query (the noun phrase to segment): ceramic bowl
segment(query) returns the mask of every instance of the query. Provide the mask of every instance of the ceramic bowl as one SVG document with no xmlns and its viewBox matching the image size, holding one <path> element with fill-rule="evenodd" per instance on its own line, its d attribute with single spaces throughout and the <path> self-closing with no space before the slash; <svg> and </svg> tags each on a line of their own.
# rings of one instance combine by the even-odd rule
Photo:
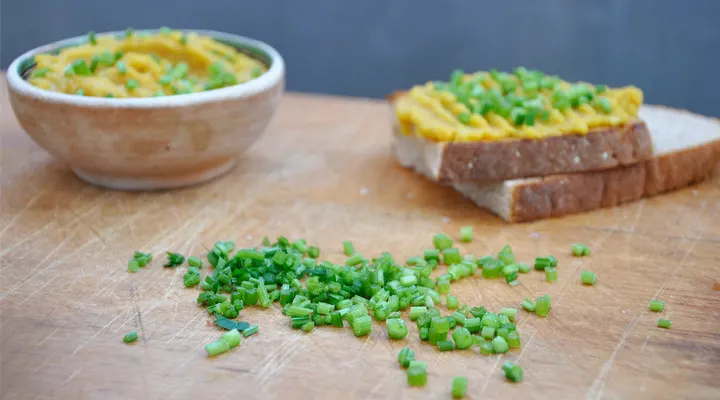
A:
<svg viewBox="0 0 720 400">
<path fill-rule="evenodd" d="M 12 62 L 7 73 L 9 96 L 13 110 L 22 127 L 37 144 L 70 166 L 77 176 L 90 183 L 109 188 L 125 190 L 150 190 L 175 188 L 204 182 L 231 170 L 240 155 L 262 134 L 275 112 L 284 89 L 285 66 L 281 55 L 269 45 L 256 40 L 221 32 L 193 30 L 199 34 L 212 37 L 260 59 L 269 67 L 266 73 L 248 82 L 225 88 L 190 94 L 148 98 L 106 98 L 71 95 L 44 90 L 31 85 L 24 78 L 33 66 L 35 55 L 86 42 L 87 36 L 71 38 L 37 48 L 27 52 Z M 122 32 L 107 32 L 114 35 Z"/>
</svg>

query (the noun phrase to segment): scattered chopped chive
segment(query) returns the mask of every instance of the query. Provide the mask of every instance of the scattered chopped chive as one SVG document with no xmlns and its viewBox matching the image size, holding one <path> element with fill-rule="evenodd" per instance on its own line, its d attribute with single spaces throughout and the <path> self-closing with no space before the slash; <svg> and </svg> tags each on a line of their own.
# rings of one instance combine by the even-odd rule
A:
<svg viewBox="0 0 720 400">
<path fill-rule="evenodd" d="M 501 261 L 506 265 L 513 264 L 515 263 L 515 256 L 512 249 L 509 245 L 505 245 L 498 254 L 497 258 Z"/>
<path fill-rule="evenodd" d="M 453 341 L 448 340 L 444 340 L 442 341 L 438 341 L 437 344 L 439 350 L 442 351 L 450 351 L 454 350 L 454 345 Z"/>
<path fill-rule="evenodd" d="M 133 90 L 137 88 L 138 87 L 138 83 L 137 80 L 133 79 L 128 79 L 125 84 L 125 87 L 129 90 Z"/>
<path fill-rule="evenodd" d="M 434 249 L 429 249 L 424 251 L 424 259 L 429 262 L 430 261 L 439 261 L 440 257 L 440 250 Z"/>
<path fill-rule="evenodd" d="M 133 259 L 137 261 L 140 267 L 144 267 L 152 261 L 152 254 L 150 253 L 144 253 L 139 251 L 135 251 L 133 257 Z"/>
<path fill-rule="evenodd" d="M 503 267 L 502 262 L 495 260 L 491 260 L 486 262 L 483 266 L 482 276 L 487 279 L 498 278 L 502 277 L 502 269 Z"/>
<path fill-rule="evenodd" d="M 94 45 L 96 45 L 97 44 L 96 35 L 94 31 L 90 31 L 88 34 L 88 40 L 89 44 Z"/>
<path fill-rule="evenodd" d="M 495 337 L 495 328 L 488 326 L 484 326 L 481 331 L 481 335 L 484 339 L 491 340 Z"/>
<path fill-rule="evenodd" d="M 452 334 L 452 338 L 455 344 L 455 347 L 461 350 L 463 350 L 471 347 L 473 343 L 473 338 L 470 332 L 466 328 L 462 327 L 456 327 Z"/>
<path fill-rule="evenodd" d="M 453 309 L 457 309 L 459 306 L 459 302 L 457 297 L 448 294 L 447 296 L 446 294 L 446 306 L 449 310 Z"/>
<path fill-rule="evenodd" d="M 355 266 L 362 263 L 363 261 L 363 257 L 360 253 L 356 253 L 351 256 L 345 261 L 345 265 L 350 266 Z"/>
<path fill-rule="evenodd" d="M 179 40 L 179 43 L 183 45 L 186 45 L 188 41 L 188 38 L 186 34 L 182 34 Z"/>
<path fill-rule="evenodd" d="M 480 344 L 480 353 L 484 355 L 490 355 L 494 354 L 493 344 L 489 341 L 485 341 Z"/>
<path fill-rule="evenodd" d="M 462 111 L 464 112 L 460 112 L 457 116 L 458 120 L 465 125 L 469 125 L 471 116 L 469 113 Z"/>
<path fill-rule="evenodd" d="M 37 77 L 39 78 L 44 77 L 50 72 L 50 68 L 38 68 L 34 70 L 33 69 L 32 77 Z"/>
<path fill-rule="evenodd" d="M 252 78 L 256 78 L 260 76 L 263 72 L 262 68 L 256 66 L 251 69 L 251 76 Z"/>
<path fill-rule="evenodd" d="M 124 343 L 132 343 L 136 341 L 137 341 L 138 337 L 139 337 L 137 331 L 133 331 L 124 335 L 123 340 Z"/>
<path fill-rule="evenodd" d="M 546 281 L 549 282 L 555 282 L 558 280 L 558 276 L 557 269 L 556 267 L 546 267 L 545 269 Z"/>
<path fill-rule="evenodd" d="M 77 94 L 75 95 L 84 96 L 84 91 L 81 87 L 81 89 L 77 89 L 79 90 L 75 93 Z"/>
<path fill-rule="evenodd" d="M 167 75 L 164 75 L 160 77 L 158 81 L 161 85 L 169 85 L 172 81 L 172 77 Z"/>
<path fill-rule="evenodd" d="M 424 386 L 427 382 L 427 373 L 425 368 L 419 365 L 414 365 L 408 368 L 407 373 L 407 380 L 409 386 Z"/>
<path fill-rule="evenodd" d="M 125 29 L 125 37 L 128 38 L 132 37 L 133 35 L 133 29 L 129 27 Z"/>
<path fill-rule="evenodd" d="M 601 93 L 605 92 L 607 90 L 607 86 L 603 84 L 597 84 L 599 85 L 595 85 L 595 89 L 596 93 L 600 94 Z"/>
<path fill-rule="evenodd" d="M 344 254 L 348 257 L 350 257 L 356 253 L 356 252 L 353 245 L 351 241 L 344 241 L 343 244 L 343 248 Z"/>
<path fill-rule="evenodd" d="M 668 329 L 671 327 L 672 323 L 670 320 L 664 319 L 658 319 L 657 324 L 658 327 Z"/>
<path fill-rule="evenodd" d="M 372 328 L 372 320 L 369 315 L 365 315 L 355 319 L 351 324 L 354 334 L 358 337 L 367 335 L 371 332 Z"/>
<path fill-rule="evenodd" d="M 70 67 L 72 71 L 75 75 L 84 76 L 90 76 L 91 72 L 88 65 L 84 59 L 74 61 L 71 65 L 70 63 Z"/>
<path fill-rule="evenodd" d="M 664 301 L 658 300 L 651 300 L 649 304 L 649 310 L 655 312 L 660 312 L 664 310 L 665 305 Z"/>
<path fill-rule="evenodd" d="M 453 243 L 451 238 L 445 234 L 443 233 L 437 233 L 433 238 L 433 244 L 435 248 L 441 251 L 451 248 Z"/>
<path fill-rule="evenodd" d="M 408 346 L 406 346 L 399 352 L 398 357 L 398 362 L 401 366 L 405 366 L 405 363 L 408 358 L 413 358 L 414 360 L 414 352 L 412 352 Z M 408 363 L 409 365 L 409 360 Z"/>
<path fill-rule="evenodd" d="M 482 327 L 482 323 L 480 318 L 474 317 L 476 318 L 467 318 L 464 323 L 464 327 L 469 331 L 472 333 L 476 333 L 480 331 Z"/>
<path fill-rule="evenodd" d="M 242 331 L 242 333 L 244 337 L 248 337 L 258 332 L 259 330 L 259 328 L 257 324 L 252 324 L 254 325 L 251 325 L 246 329 Z"/>
<path fill-rule="evenodd" d="M 571 252 L 573 256 L 577 257 L 581 257 L 586 256 L 590 254 L 590 249 L 586 246 L 585 245 L 576 243 L 571 246 Z"/>
<path fill-rule="evenodd" d="M 213 357 L 226 352 L 229 350 L 229 346 L 225 341 L 219 340 L 220 341 L 213 342 L 205 345 L 205 349 L 209 357 Z"/>
<path fill-rule="evenodd" d="M 517 331 L 510 331 L 507 335 L 506 339 L 510 348 L 518 348 L 521 346 L 520 337 Z"/>
<path fill-rule="evenodd" d="M 547 256 L 549 257 L 537 257 L 535 260 L 535 267 L 533 267 L 537 270 L 543 270 L 547 267 L 553 267 L 557 266 L 558 261 L 555 257 L 551 256 Z"/>
<path fill-rule="evenodd" d="M 524 309 L 530 312 L 534 312 L 536 308 L 536 303 L 533 301 L 529 299 L 526 298 L 522 300 L 521 305 Z"/>
<path fill-rule="evenodd" d="M 608 114 L 612 112 L 612 106 L 609 99 L 606 97 L 598 97 L 595 101 L 595 103 L 600 109 L 603 113 Z"/>
<path fill-rule="evenodd" d="M 531 269 L 529 265 L 525 263 L 519 263 L 517 264 L 516 265 L 519 273 L 528 273 Z"/>
<path fill-rule="evenodd" d="M 114 97 L 113 93 L 107 93 L 105 97 L 108 98 L 114 98 Z"/>
<path fill-rule="evenodd" d="M 190 256 L 187 261 L 189 265 L 193 267 L 202 268 L 203 266 L 203 261 L 199 258 L 195 256 Z"/>
<path fill-rule="evenodd" d="M 535 312 L 538 316 L 545 317 L 548 315 L 551 309 L 551 303 L 550 294 L 545 295 L 537 298 L 535 308 Z"/>
<path fill-rule="evenodd" d="M 137 260 L 133 259 L 132 259 L 128 261 L 128 269 L 127 267 L 128 272 L 133 273 L 140 271 L 140 269 L 141 269 Z"/>
<path fill-rule="evenodd" d="M 307 333 L 311 332 L 314 328 L 315 327 L 315 323 L 311 320 L 306 321 L 301 327 L 302 330 Z"/>
<path fill-rule="evenodd" d="M 463 242 L 472 242 L 473 229 L 472 226 L 463 226 L 465 227 L 461 227 L 460 234 L 462 243 Z"/>
<path fill-rule="evenodd" d="M 446 265 L 456 264 L 462 262 L 462 258 L 459 252 L 459 249 L 455 248 L 449 248 L 442 250 L 443 262 Z"/>
<path fill-rule="evenodd" d="M 510 321 L 514 321 L 518 311 L 516 308 L 502 308 L 500 312 L 500 314 L 506 316 Z"/>
<path fill-rule="evenodd" d="M 164 267 L 175 267 L 181 265 L 185 262 L 185 257 L 179 254 L 170 252 L 167 252 L 167 261 Z"/>
<path fill-rule="evenodd" d="M 582 284 L 587 285 L 593 285 L 597 282 L 597 278 L 596 274 L 590 271 L 583 271 L 581 274 L 581 280 Z"/>
<path fill-rule="evenodd" d="M 221 337 L 220 340 L 226 343 L 230 349 L 236 347 L 240 344 L 241 340 L 241 334 L 237 329 L 233 329 L 224 333 Z"/>
<path fill-rule="evenodd" d="M 408 329 L 405 323 L 402 319 L 398 318 L 388 319 L 386 324 L 389 337 L 394 340 L 402 339 L 406 337 L 408 333 Z"/>
<path fill-rule="evenodd" d="M 464 377 L 454 377 L 452 381 L 451 393 L 453 398 L 461 398 L 465 397 L 467 391 L 468 383 L 468 378 Z"/>
<path fill-rule="evenodd" d="M 523 371 L 521 367 L 514 363 L 510 361 L 505 361 L 503 368 L 506 377 L 511 381 L 516 383 L 523 381 Z"/>
<path fill-rule="evenodd" d="M 117 68 L 119 73 L 122 75 L 126 74 L 127 70 L 125 63 L 121 61 L 118 61 L 116 64 L 116 68 Z"/>
</svg>

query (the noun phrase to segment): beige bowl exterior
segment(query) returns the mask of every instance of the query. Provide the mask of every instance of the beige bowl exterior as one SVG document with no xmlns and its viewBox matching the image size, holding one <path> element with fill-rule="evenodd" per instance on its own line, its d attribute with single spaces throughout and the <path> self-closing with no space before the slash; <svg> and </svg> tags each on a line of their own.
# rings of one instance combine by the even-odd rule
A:
<svg viewBox="0 0 720 400">
<path fill-rule="evenodd" d="M 284 63 L 280 55 L 268 45 L 248 38 L 215 32 L 198 31 L 203 34 L 250 46 L 263 52 L 270 60 L 270 70 L 260 77 L 240 85 L 196 94 L 136 99 L 121 99 L 75 96 L 43 90 L 30 85 L 20 75 L 18 71 L 22 61 L 36 54 L 51 51 L 58 47 L 82 42 L 86 37 L 74 38 L 32 50 L 14 61 L 8 71 L 9 98 L 15 114 L 23 128 L 37 144 L 59 159 L 67 163 L 81 179 L 103 187 L 125 190 L 153 190 L 174 188 L 201 183 L 229 171 L 235 164 L 238 157 L 261 135 L 272 118 L 284 89 Z"/>
</svg>

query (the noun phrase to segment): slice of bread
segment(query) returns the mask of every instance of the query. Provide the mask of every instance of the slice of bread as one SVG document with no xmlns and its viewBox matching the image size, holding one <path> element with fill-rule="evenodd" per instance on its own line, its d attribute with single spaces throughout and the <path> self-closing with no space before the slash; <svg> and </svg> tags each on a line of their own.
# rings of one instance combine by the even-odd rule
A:
<svg viewBox="0 0 720 400">
<path fill-rule="evenodd" d="M 720 159 L 720 121 L 685 111 L 663 107 L 646 105 L 641 108 L 640 115 L 649 127 L 655 152 L 655 157 L 638 164 L 601 171 L 557 175 L 545 177 L 507 180 L 503 182 L 485 184 L 473 183 L 455 183 L 453 187 L 478 205 L 496 214 L 507 221 L 516 222 L 528 221 L 608 207 L 681 188 L 701 181 L 708 177 Z"/>
<path fill-rule="evenodd" d="M 602 170 L 636 163 L 650 158 L 653 152 L 651 139 L 646 124 L 641 120 L 619 127 L 596 129 L 585 135 L 572 134 L 541 139 L 514 139 L 495 141 L 461 142 L 435 142 L 416 135 L 412 132 L 408 135 L 402 133 L 396 120 L 394 120 L 394 132 L 393 151 L 400 164 L 422 173 L 432 180 L 445 184 L 461 182 L 497 182 L 511 179 L 558 174 Z M 403 92 L 393 94 L 388 98 L 392 104 Z"/>
</svg>

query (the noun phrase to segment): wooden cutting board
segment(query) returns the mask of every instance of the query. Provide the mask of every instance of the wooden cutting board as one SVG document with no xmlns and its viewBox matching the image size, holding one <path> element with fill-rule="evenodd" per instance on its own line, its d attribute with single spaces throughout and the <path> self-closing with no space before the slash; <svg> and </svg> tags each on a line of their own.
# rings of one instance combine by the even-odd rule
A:
<svg viewBox="0 0 720 400">
<path fill-rule="evenodd" d="M 3 399 L 48 398 L 107 399 L 346 399 L 449 398 L 452 376 L 469 377 L 469 398 L 720 399 L 720 182 L 716 179 L 691 189 L 613 209 L 530 224 L 510 225 L 478 209 L 451 190 L 434 185 L 394 164 L 389 154 L 389 109 L 380 101 L 288 94 L 273 124 L 232 173 L 206 185 L 178 191 L 142 194 L 107 191 L 81 183 L 69 170 L 31 142 L 15 123 L 2 87 L 2 206 L 0 222 L 1 390 Z M 332 261 L 343 261 L 341 240 L 352 240 L 359 251 L 370 256 L 388 249 L 402 259 L 430 247 L 432 234 L 443 231 L 455 236 L 464 224 L 475 227 L 475 241 L 461 248 L 479 255 L 495 253 L 505 244 L 511 244 L 522 261 L 550 253 L 560 258 L 558 283 L 547 283 L 542 272 L 521 275 L 521 285 L 511 288 L 503 282 L 470 278 L 452 286 L 461 302 L 496 309 L 518 305 L 523 297 L 551 293 L 554 309 L 546 319 L 521 311 L 518 318 L 523 348 L 503 356 L 481 356 L 477 350 L 441 353 L 419 340 L 413 323 L 407 340 L 389 342 L 384 325 L 376 324 L 370 337 L 354 338 L 350 329 L 323 327 L 309 334 L 293 330 L 278 308 L 242 310 L 241 318 L 260 325 L 260 332 L 226 355 L 208 360 L 202 347 L 221 335 L 195 301 L 197 290 L 183 288 L 184 268 L 162 269 L 161 262 L 166 249 L 200 257 L 217 240 L 235 240 L 239 246 L 257 245 L 264 235 L 308 238 Z M 417 351 L 417 359 L 428 362 L 429 378 L 425 389 L 408 389 L 405 373 L 396 363 L 396 354 L 407 344 Z M 137 274 L 126 273 L 126 262 L 135 250 L 152 251 L 157 261 Z M 506 383 L 501 367 L 504 359 L 516 360 L 526 373 L 522 384 Z M 587 259 L 573 259 L 568 252 L 573 242 L 587 243 L 594 253 Z M 582 270 L 596 271 L 600 281 L 593 287 L 583 287 L 578 280 Z M 664 299 L 667 310 L 660 315 L 647 311 L 652 298 Z M 122 335 L 136 329 L 142 338 L 134 345 L 123 344 Z M 655 326 L 659 316 L 673 320 L 673 328 L 666 331 Z"/>
</svg>

